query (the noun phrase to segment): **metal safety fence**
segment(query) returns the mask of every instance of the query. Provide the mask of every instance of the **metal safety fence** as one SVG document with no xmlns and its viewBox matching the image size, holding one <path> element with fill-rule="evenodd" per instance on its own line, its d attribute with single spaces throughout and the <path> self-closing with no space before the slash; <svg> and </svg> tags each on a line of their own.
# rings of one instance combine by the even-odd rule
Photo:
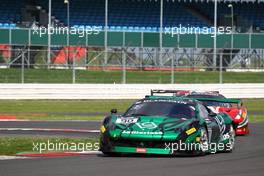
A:
<svg viewBox="0 0 264 176">
<path fill-rule="evenodd" d="M 261 49 L 257 50 L 243 49 L 237 50 L 219 49 L 217 55 L 217 62 L 215 67 L 213 63 L 213 49 L 199 49 L 183 48 L 179 49 L 173 48 L 169 49 L 147 48 L 109 48 L 106 53 L 104 48 L 78 47 L 64 47 L 52 48 L 50 53 L 43 47 L 36 48 L 19 47 L 13 46 L 12 48 L 6 49 L 0 49 L 0 83 L 125 83 L 184 83 L 195 83 L 256 82 L 264 82 L 264 80 L 259 75 L 264 69 L 264 50 Z M 50 54 L 51 62 L 48 62 L 48 54 Z"/>
</svg>

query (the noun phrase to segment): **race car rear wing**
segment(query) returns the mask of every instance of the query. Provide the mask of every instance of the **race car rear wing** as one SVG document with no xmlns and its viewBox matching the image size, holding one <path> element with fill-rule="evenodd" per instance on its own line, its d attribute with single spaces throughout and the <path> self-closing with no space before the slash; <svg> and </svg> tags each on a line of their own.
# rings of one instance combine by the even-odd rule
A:
<svg viewBox="0 0 264 176">
<path fill-rule="evenodd" d="M 152 89 L 151 92 L 151 96 L 153 96 L 155 94 L 163 94 L 172 93 L 173 95 L 177 94 L 181 92 L 186 92 L 187 93 L 191 91 L 187 90 L 168 90 L 156 89 Z"/>
<path fill-rule="evenodd" d="M 193 92 L 199 93 L 199 90 L 198 92 L 189 90 L 166 90 L 158 89 L 154 89 L 152 90 L 151 91 L 151 96 L 153 96 L 155 94 L 160 94 L 172 93 L 175 95 L 181 94 L 179 95 L 187 94 Z M 219 91 L 206 91 L 206 93 L 219 94 Z"/>
<path fill-rule="evenodd" d="M 228 103 L 237 104 L 238 107 L 241 107 L 242 105 L 242 100 L 238 99 L 230 98 L 191 98 L 199 101 L 213 101 L 217 102 Z"/>
<path fill-rule="evenodd" d="M 191 98 L 189 99 L 194 99 L 200 101 L 214 101 L 218 102 L 227 103 L 237 104 L 238 107 L 241 107 L 243 104 L 241 100 L 240 99 L 226 98 Z M 183 95 L 184 93 L 189 94 L 187 93 L 192 91 L 187 90 L 166 90 L 158 89 L 154 89 L 152 90 L 151 91 L 151 96 L 153 96 L 155 94 L 164 94 L 171 93 L 175 96 L 180 95 L 178 94 Z M 219 91 L 210 91 L 208 92 L 215 93 L 219 93 Z"/>
</svg>

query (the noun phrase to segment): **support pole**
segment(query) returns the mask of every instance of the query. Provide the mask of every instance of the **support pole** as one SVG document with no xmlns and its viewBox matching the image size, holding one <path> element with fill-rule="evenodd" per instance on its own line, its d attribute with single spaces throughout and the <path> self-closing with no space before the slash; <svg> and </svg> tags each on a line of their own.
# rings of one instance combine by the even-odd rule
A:
<svg viewBox="0 0 264 176">
<path fill-rule="evenodd" d="M 221 54 L 220 57 L 220 62 L 219 75 L 219 83 L 222 84 L 223 83 L 222 70 L 222 64 L 223 58 L 223 54 Z"/>
<path fill-rule="evenodd" d="M 49 0 L 49 6 L 48 21 L 48 47 L 47 56 L 48 68 L 50 68 L 51 60 L 51 50 L 50 52 L 51 48 L 51 37 L 50 33 L 51 23 L 51 4 L 52 2 L 53 1 Z"/>
<path fill-rule="evenodd" d="M 216 63 L 217 54 L 216 51 L 217 53 L 216 49 L 217 45 L 216 47 L 217 43 L 217 0 L 214 0 L 214 31 L 215 29 L 214 34 L 214 42 L 213 57 L 213 66 L 214 68 L 212 69 L 216 69 L 217 63 L 216 65 L 217 61 Z"/>
<path fill-rule="evenodd" d="M 231 42 L 231 47 L 230 58 L 230 62 L 232 60 L 233 54 L 233 42 L 234 38 L 233 40 L 234 26 L 234 19 L 233 6 L 234 5 L 230 4 L 227 6 L 231 8 L 231 23 L 232 27 Z"/>
<path fill-rule="evenodd" d="M 123 30 L 123 39 L 122 54 L 122 83 L 125 84 L 126 84 L 126 59 L 125 44 L 125 33 Z"/>
<path fill-rule="evenodd" d="M 174 60 L 176 57 L 176 53 L 174 50 L 174 55 L 172 56 L 171 63 L 171 84 L 174 84 Z"/>
<path fill-rule="evenodd" d="M 69 52 L 69 47 L 70 43 L 69 45 L 69 39 L 70 25 L 70 0 L 64 0 L 64 3 L 67 4 L 67 24 L 68 28 L 67 33 L 67 48 L 66 52 L 67 64 L 69 67 L 69 54 L 70 50 Z"/>
<path fill-rule="evenodd" d="M 29 38 L 28 36 L 29 41 L 28 39 L 29 43 L 29 44 L 27 48 L 27 53 L 28 51 L 27 58 L 27 68 L 30 68 L 30 64 L 31 52 L 31 30 L 28 30 L 28 34 Z"/>
<path fill-rule="evenodd" d="M 162 66 L 163 66 L 162 55 L 163 40 L 162 42 L 163 38 L 162 36 L 163 30 L 163 0 L 161 0 L 160 3 L 160 24 L 159 37 L 159 41 L 160 39 L 159 44 L 159 65 Z"/>
<path fill-rule="evenodd" d="M 104 68 L 107 64 L 108 56 L 108 45 L 107 47 L 108 39 L 107 41 L 108 37 L 107 34 L 108 36 L 108 0 L 105 0 L 105 24 L 104 31 L 105 35 L 104 36 L 104 53 L 105 51 L 104 56 Z"/>
<path fill-rule="evenodd" d="M 76 76 L 75 63 L 76 55 L 76 51 L 71 51 L 73 52 L 73 56 L 72 67 L 72 83 L 75 84 L 76 80 Z"/>
<path fill-rule="evenodd" d="M 144 34 L 145 33 L 141 32 L 141 40 L 139 52 L 141 53 L 139 53 L 140 61 L 140 69 L 142 72 L 143 68 L 143 62 L 144 52 L 143 54 L 144 50 L 143 48 L 144 46 L 143 41 L 144 43 L 143 37 L 144 39 Z"/>
<path fill-rule="evenodd" d="M 21 83 L 24 84 L 24 65 L 25 57 L 25 53 L 23 50 L 22 54 L 21 65 Z"/>
</svg>

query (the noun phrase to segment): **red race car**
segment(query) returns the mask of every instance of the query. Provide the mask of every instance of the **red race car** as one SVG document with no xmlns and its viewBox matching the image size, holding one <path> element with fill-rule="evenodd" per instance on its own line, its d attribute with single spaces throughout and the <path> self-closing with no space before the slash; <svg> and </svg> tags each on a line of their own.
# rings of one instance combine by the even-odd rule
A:
<svg viewBox="0 0 264 176">
<path fill-rule="evenodd" d="M 195 98 L 203 102 L 203 104 L 213 111 L 215 113 L 226 112 L 233 120 L 235 124 L 237 124 L 236 130 L 236 134 L 239 135 L 245 135 L 249 133 L 248 120 L 248 116 L 246 108 L 243 105 L 241 101 L 233 101 L 230 99 L 225 98 L 224 96 L 217 91 L 202 92 L 188 91 L 180 91 L 175 94 L 177 96 L 181 96 L 183 95 L 191 98 Z M 205 98 L 211 98 L 215 99 L 215 101 L 209 100 Z"/>
</svg>

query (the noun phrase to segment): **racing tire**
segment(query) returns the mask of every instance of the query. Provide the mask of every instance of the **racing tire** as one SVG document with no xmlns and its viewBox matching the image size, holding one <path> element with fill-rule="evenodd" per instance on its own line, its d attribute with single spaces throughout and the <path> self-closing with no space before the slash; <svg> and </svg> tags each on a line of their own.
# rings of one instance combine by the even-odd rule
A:
<svg viewBox="0 0 264 176">
<path fill-rule="evenodd" d="M 114 157 L 122 155 L 120 153 L 110 152 L 106 152 L 102 151 L 103 155 L 107 157 Z"/>
<path fill-rule="evenodd" d="M 227 144 L 225 145 L 224 152 L 232 152 L 234 150 L 235 146 L 235 135 L 236 137 L 235 132 L 233 125 L 231 125 L 230 128 L 228 135 L 229 133 L 229 139 Z M 228 143 L 228 147 L 227 145 Z"/>
<path fill-rule="evenodd" d="M 199 147 L 200 145 L 199 151 L 199 155 L 201 156 L 206 155 L 207 151 L 208 153 L 209 142 L 208 133 L 205 127 L 204 126 L 201 130 L 201 138 L 199 144 L 200 144 Z"/>
</svg>

